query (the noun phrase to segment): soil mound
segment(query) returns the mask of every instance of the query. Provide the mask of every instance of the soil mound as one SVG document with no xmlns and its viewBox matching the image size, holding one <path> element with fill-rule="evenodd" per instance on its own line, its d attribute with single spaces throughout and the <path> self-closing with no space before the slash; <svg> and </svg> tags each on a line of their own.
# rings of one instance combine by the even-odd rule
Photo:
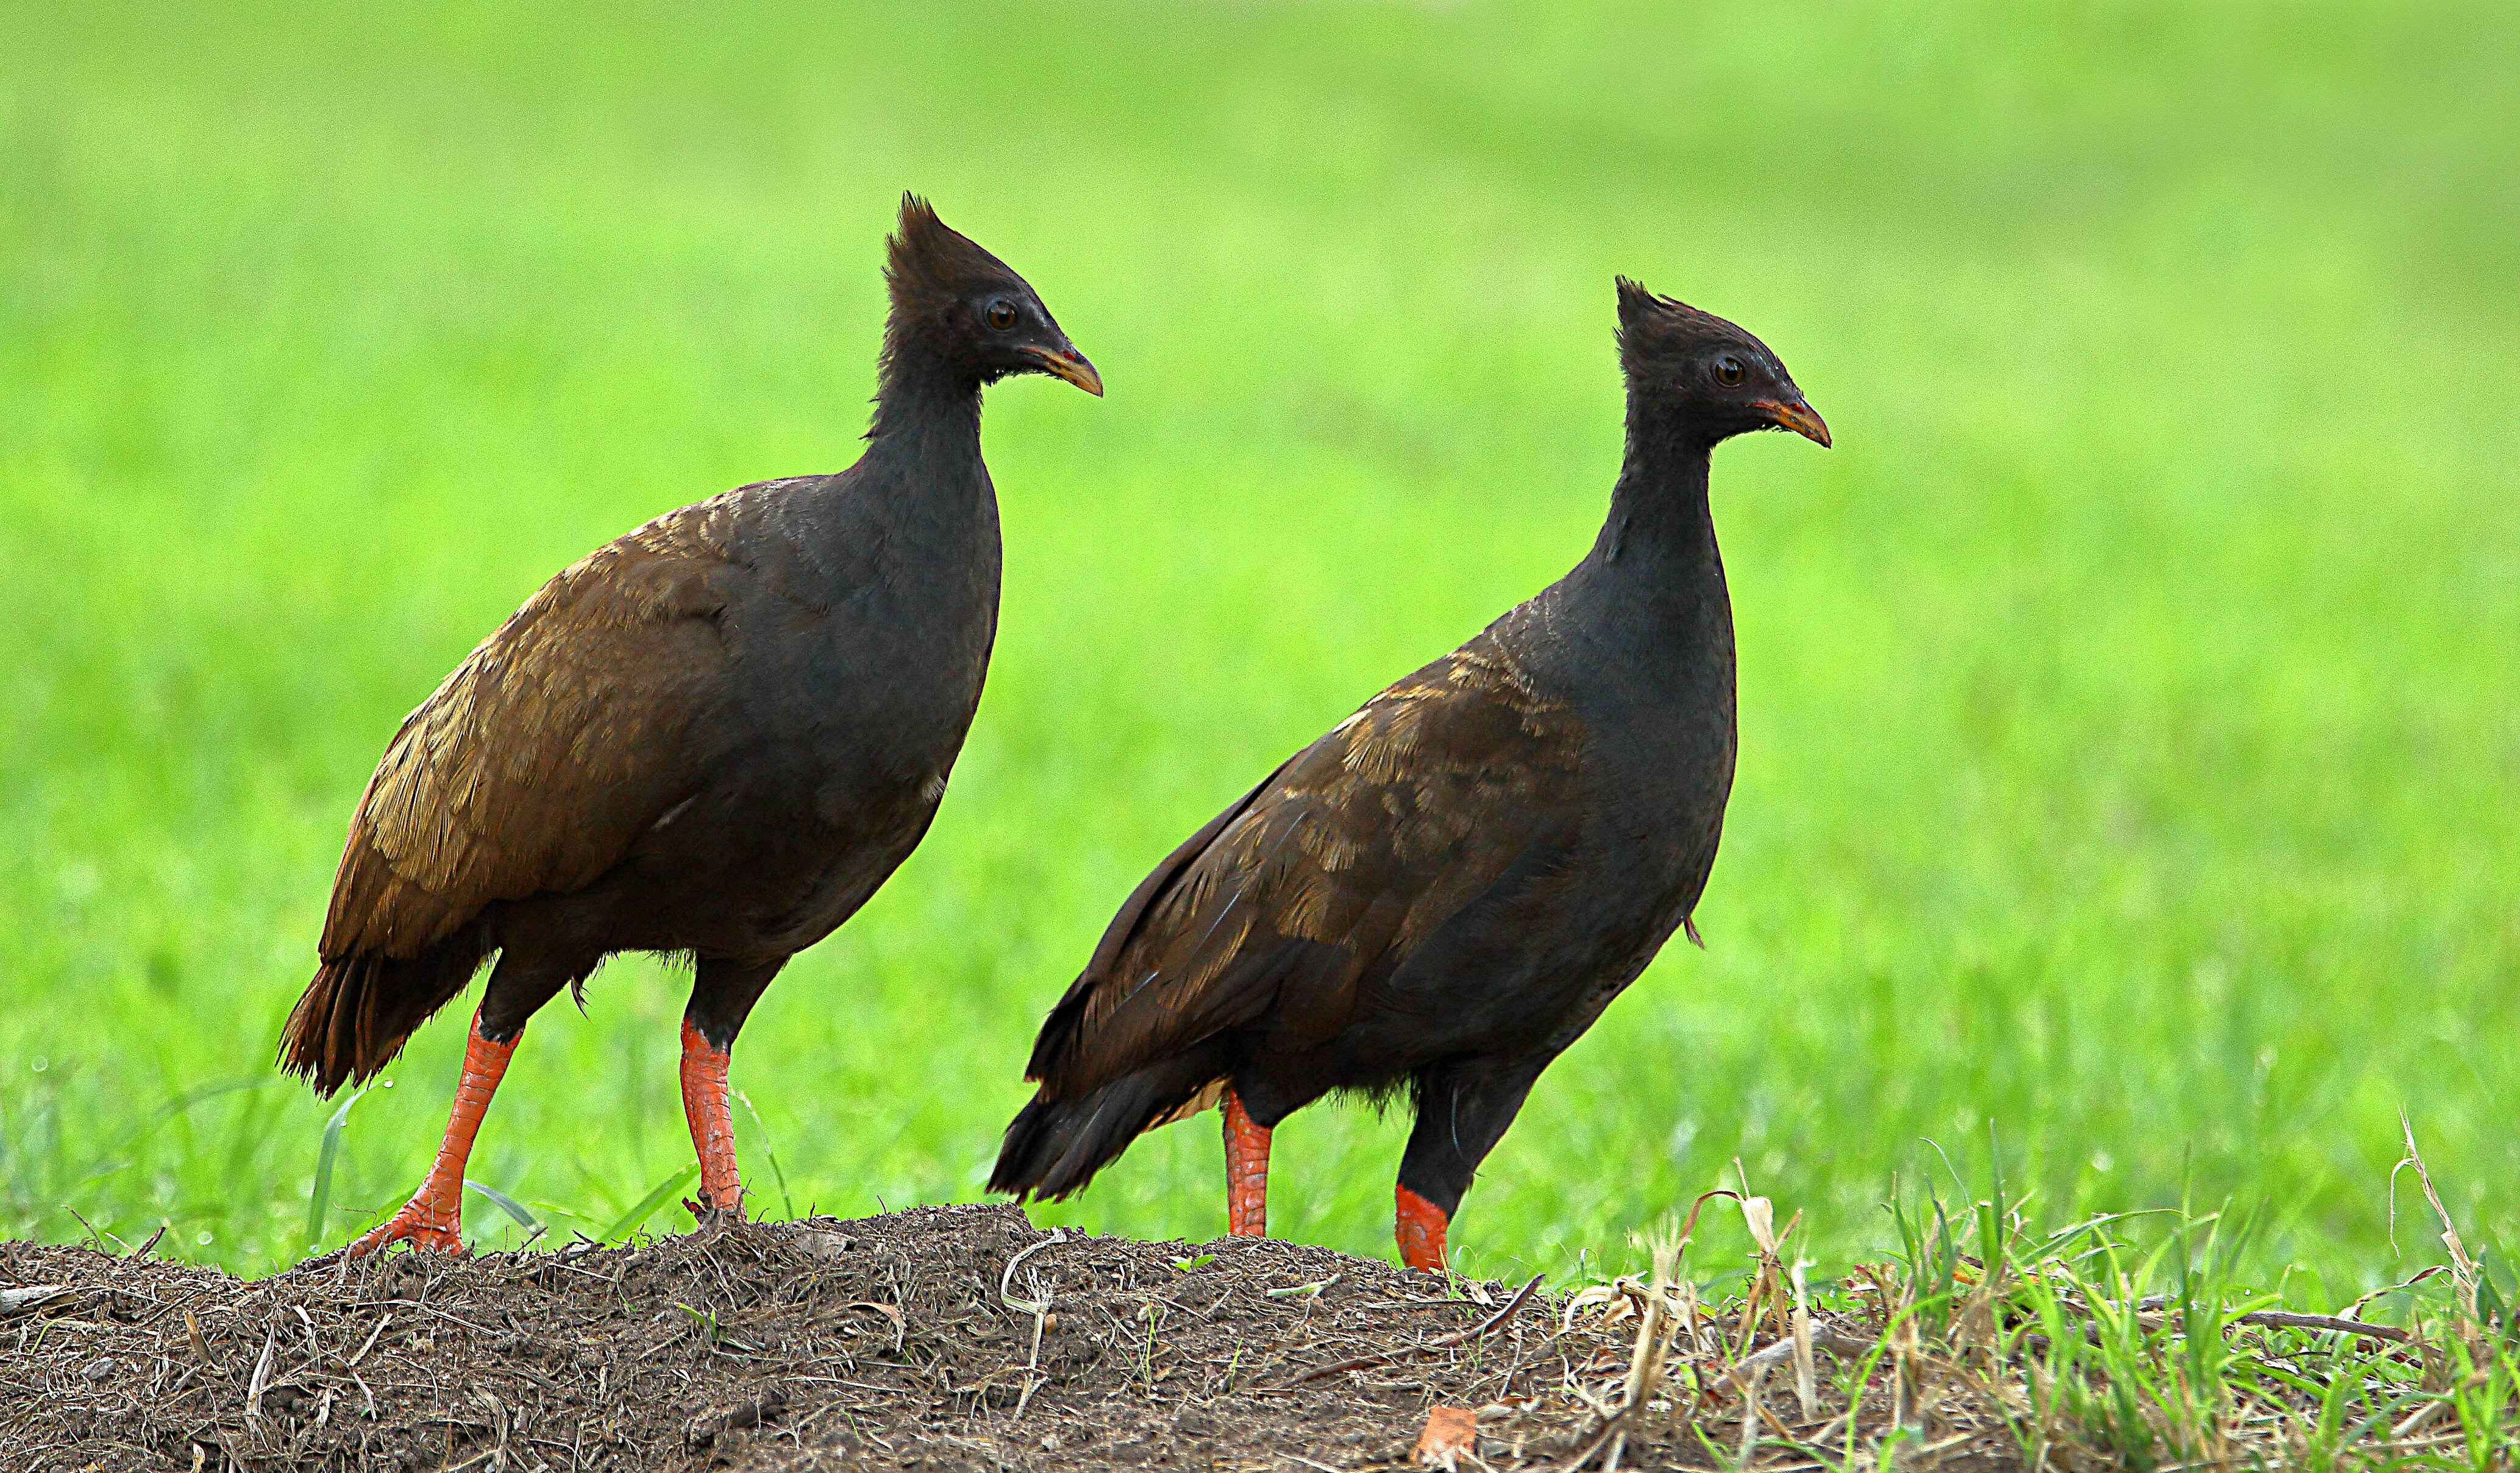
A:
<svg viewBox="0 0 2520 1473">
<path fill-rule="evenodd" d="M 1153 1243 L 1036 1229 L 1014 1207 L 934 1207 L 865 1220 L 727 1226 L 621 1248 L 331 1262 L 251 1283 L 197 1267 L 77 1248 L 0 1244 L 0 1462 L 13 1469 L 376 1470 L 777 1469 L 1363 1468 L 1411 1462 L 1422 1433 L 1459 1467 L 1562 1466 L 1598 1434 L 1628 1369 L 1635 1320 L 1587 1314 L 1562 1330 L 1558 1304 L 1498 1284 L 1457 1283 L 1278 1239 Z M 1691 1437 L 1638 1425 L 1625 1465 L 1708 1461 Z"/>
<path fill-rule="evenodd" d="M 333 1264 L 250 1283 L 194 1266 L 62 1247 L 0 1245 L 0 1451 L 19 1468 L 559 1469 L 840 1466 L 984 1468 L 1155 1464 L 1274 1463 L 1277 1450 L 1348 1465 L 1409 1453 L 1431 1401 L 1475 1406 L 1507 1396 L 1552 1339 L 1550 1315 L 1537 1296 L 1478 1343 L 1414 1355 L 1414 1347 L 1493 1318 L 1511 1294 L 1481 1284 L 1482 1303 L 1392 1267 L 1271 1239 L 1161 1244 L 1037 1230 L 1012 1207 L 927 1208 L 870 1220 L 734 1226 L 638 1245 L 450 1259 L 405 1255 Z M 1399 1353 L 1404 1368 L 1341 1372 L 1279 1390 L 1305 1370 Z"/>
</svg>

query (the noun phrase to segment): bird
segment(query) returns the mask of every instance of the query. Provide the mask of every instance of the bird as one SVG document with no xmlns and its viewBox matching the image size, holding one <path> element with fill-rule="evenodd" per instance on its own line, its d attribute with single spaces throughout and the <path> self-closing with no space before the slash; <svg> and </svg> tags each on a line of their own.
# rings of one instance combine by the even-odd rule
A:
<svg viewBox="0 0 2520 1473">
<path fill-rule="evenodd" d="M 1732 435 L 1777 427 L 1829 446 L 1830 434 L 1775 353 L 1744 329 L 1620 277 L 1615 341 L 1626 386 L 1625 451 L 1606 518 L 1589 554 L 1564 576 L 1457 648 L 1389 687 L 1286 762 L 1183 842 L 1136 886 L 1039 1032 L 1025 1074 L 1038 1088 L 1007 1129 L 989 1185 L 1019 1200 L 1072 1195 L 1145 1132 L 1222 1106 L 1230 1233 L 1264 1236 L 1271 1130 L 1290 1112 L 1331 1093 L 1414 1100 L 1416 1116 L 1395 1182 L 1395 1237 L 1407 1268 L 1440 1271 L 1460 1201 L 1540 1076 L 1683 927 L 1697 941 L 1693 915 L 1714 863 L 1735 764 L 1734 626 L 1708 497 L 1712 450 Z"/>
<path fill-rule="evenodd" d="M 929 827 L 977 707 L 997 628 L 1003 550 L 995 492 L 981 453 L 981 391 L 1007 376 L 1046 373 L 1101 397 L 1102 381 L 1023 278 L 907 194 L 885 249 L 887 307 L 867 447 L 847 470 L 752 483 L 660 515 L 576 561 L 541 587 L 410 714 L 388 743 L 352 818 L 317 950 L 320 965 L 285 1024 L 279 1062 L 326 1095 L 374 1075 L 492 959 L 441 1148 L 410 1203 L 347 1246 L 353 1257 L 401 1241 L 458 1254 L 467 1154 L 529 1018 L 565 988 L 584 1005 L 583 984 L 608 955 L 629 950 L 689 958 L 695 978 L 681 1026 L 680 1091 L 699 1165 L 698 1213 L 741 1221 L 742 1191 L 727 1096 L 731 1049 L 754 1004 L 790 958 L 847 921 L 909 856 Z"/>
</svg>

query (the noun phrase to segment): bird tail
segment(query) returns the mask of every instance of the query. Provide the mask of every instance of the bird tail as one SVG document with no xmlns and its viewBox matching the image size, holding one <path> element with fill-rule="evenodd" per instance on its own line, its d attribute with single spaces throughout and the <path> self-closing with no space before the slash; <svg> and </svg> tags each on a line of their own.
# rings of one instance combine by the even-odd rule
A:
<svg viewBox="0 0 2520 1473">
<path fill-rule="evenodd" d="M 329 1097 L 345 1084 L 362 1083 L 380 1071 L 397 1054 L 412 1032 L 464 990 L 487 953 L 468 945 L 442 943 L 409 959 L 364 953 L 323 961 L 290 1015 L 282 1035 L 278 1061 L 285 1070 L 307 1078 L 320 1095 Z"/>
<path fill-rule="evenodd" d="M 1084 1188 L 1099 1170 L 1119 1156 L 1141 1134 L 1194 1113 L 1213 1101 L 1224 1086 L 1225 1062 L 1215 1049 L 1203 1049 L 1156 1062 L 1072 1097 L 1052 1098 L 1046 1090 L 1025 1105 L 1007 1130 L 989 1188 L 1013 1195 L 1017 1198 L 1062 1198 Z"/>
</svg>

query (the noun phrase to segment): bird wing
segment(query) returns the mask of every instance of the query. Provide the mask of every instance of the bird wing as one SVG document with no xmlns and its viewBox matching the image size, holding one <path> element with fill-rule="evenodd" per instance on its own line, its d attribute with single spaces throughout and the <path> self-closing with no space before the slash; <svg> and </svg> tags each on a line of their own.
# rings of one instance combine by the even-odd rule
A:
<svg viewBox="0 0 2520 1473">
<path fill-rule="evenodd" d="M 1353 1018 L 1361 993 L 1468 906 L 1527 881 L 1571 840 L 1584 727 L 1570 709 L 1539 692 L 1490 633 L 1393 686 L 1280 769 L 1167 858 L 1121 909 L 1087 966 L 1045 1025 L 1028 1072 L 1054 1096 L 1081 1094 L 1224 1031 L 1263 1021 L 1290 1048 L 1325 1040 Z"/>
<path fill-rule="evenodd" d="M 698 776 L 680 733 L 712 692 L 729 657 L 719 623 L 734 573 L 735 492 L 662 515 L 590 555 L 552 579 L 469 655 L 401 725 L 366 787 L 350 828 L 318 952 L 327 960 L 367 953 L 407 958 L 454 932 L 494 902 L 584 887 L 623 858 L 638 836 L 695 789 Z"/>
</svg>

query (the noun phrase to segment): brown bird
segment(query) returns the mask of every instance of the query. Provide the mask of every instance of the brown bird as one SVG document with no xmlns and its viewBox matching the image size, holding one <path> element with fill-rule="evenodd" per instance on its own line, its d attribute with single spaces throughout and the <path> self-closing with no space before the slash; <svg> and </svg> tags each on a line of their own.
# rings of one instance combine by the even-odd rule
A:
<svg viewBox="0 0 2520 1473">
<path fill-rule="evenodd" d="M 979 444 L 982 386 L 1012 374 L 1050 373 L 1100 396 L 1102 382 L 1023 279 L 906 196 L 885 267 L 889 301 L 869 447 L 847 471 L 751 484 L 655 518 L 562 571 L 483 642 L 400 727 L 353 817 L 319 948 L 321 965 L 287 1022 L 280 1060 L 325 1094 L 373 1075 L 495 955 L 442 1148 L 410 1204 L 350 1245 L 354 1255 L 396 1241 L 459 1252 L 464 1161 L 528 1017 L 620 950 L 690 955 L 697 974 L 682 1029 L 683 1100 L 700 1166 L 700 1208 L 740 1217 L 742 1201 L 726 1089 L 731 1048 L 756 999 L 790 957 L 844 923 L 910 854 L 927 829 L 974 714 L 996 631 L 1001 568 L 999 513 Z"/>
<path fill-rule="evenodd" d="M 1708 501 L 1712 447 L 1734 433 L 1780 426 L 1828 445 L 1827 429 L 1768 347 L 1732 324 L 1619 281 L 1619 350 L 1628 390 L 1626 458 L 1595 549 L 1566 576 L 1452 653 L 1393 686 L 1282 766 L 1166 858 L 1130 897 L 1041 1031 L 1027 1070 L 1039 1090 L 1007 1130 L 992 1189 L 1056 1198 L 1079 1190 L 1143 1132 L 1223 1103 L 1231 1231 L 1263 1233 L 1270 1128 L 1328 1092 L 1413 1094 L 1417 1119 L 1398 1173 L 1396 1229 L 1404 1263 L 1439 1269 L 1452 1214 L 1539 1075 L 1689 921 L 1713 864 L 1735 759 L 1733 625 Z"/>
</svg>

